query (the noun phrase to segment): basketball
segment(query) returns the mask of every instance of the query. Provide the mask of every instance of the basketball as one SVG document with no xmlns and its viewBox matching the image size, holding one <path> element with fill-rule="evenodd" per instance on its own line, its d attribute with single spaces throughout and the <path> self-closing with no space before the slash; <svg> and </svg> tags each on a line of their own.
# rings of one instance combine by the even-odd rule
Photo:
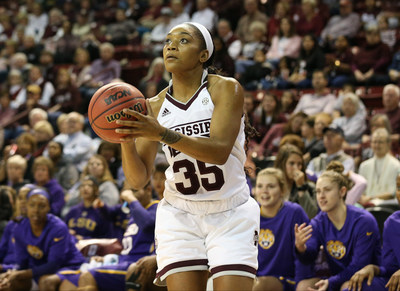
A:
<svg viewBox="0 0 400 291">
<path fill-rule="evenodd" d="M 136 120 L 133 116 L 124 113 L 122 109 L 128 108 L 143 114 L 147 114 L 145 99 L 142 93 L 135 87 L 127 83 L 121 82 L 113 82 L 99 88 L 93 95 L 90 101 L 88 109 L 88 118 L 91 126 L 94 131 L 100 138 L 113 143 L 121 143 L 120 138 L 124 137 L 124 135 L 116 133 L 115 129 L 120 128 L 124 127 L 115 123 L 118 120 Z"/>
</svg>

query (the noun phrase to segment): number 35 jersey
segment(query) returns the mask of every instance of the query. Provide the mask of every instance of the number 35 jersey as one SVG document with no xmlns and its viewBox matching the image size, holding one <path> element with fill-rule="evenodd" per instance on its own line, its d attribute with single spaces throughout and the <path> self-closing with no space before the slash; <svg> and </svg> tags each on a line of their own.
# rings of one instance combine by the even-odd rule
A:
<svg viewBox="0 0 400 291">
<path fill-rule="evenodd" d="M 214 213 L 229 210 L 247 201 L 250 195 L 244 170 L 246 155 L 244 149 L 245 136 L 244 131 L 244 117 L 242 117 L 240 130 L 228 159 L 224 165 L 209 164 L 195 159 L 165 144 L 162 147 L 169 164 L 166 174 L 164 197 L 167 202 L 176 207 L 195 214 L 201 214 Z M 211 97 L 207 89 L 207 76 L 205 72 L 202 84 L 191 98 L 185 103 L 181 103 L 172 97 L 172 81 L 157 118 L 160 124 L 167 128 L 188 136 L 204 138 L 209 138 L 211 121 L 214 105 Z M 200 203 L 191 203 L 193 200 Z"/>
</svg>

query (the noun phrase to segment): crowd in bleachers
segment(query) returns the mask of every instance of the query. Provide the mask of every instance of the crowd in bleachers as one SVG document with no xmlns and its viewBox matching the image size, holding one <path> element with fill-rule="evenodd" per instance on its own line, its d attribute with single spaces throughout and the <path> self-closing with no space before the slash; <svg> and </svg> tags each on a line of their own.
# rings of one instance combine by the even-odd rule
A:
<svg viewBox="0 0 400 291">
<path fill-rule="evenodd" d="M 157 159 L 151 184 L 142 189 L 132 189 L 125 182 L 119 145 L 102 141 L 91 129 L 86 115 L 91 96 L 99 87 L 119 79 L 135 86 L 147 97 L 151 97 L 167 86 L 170 78 L 163 65 L 162 52 L 165 36 L 173 26 L 188 21 L 202 23 L 212 34 L 215 47 L 214 66 L 225 76 L 236 78 L 245 89 L 244 112 L 257 133 L 248 139 L 246 168 L 249 186 L 257 199 L 258 180 L 266 177 L 279 182 L 278 197 L 288 195 L 285 211 L 297 213 L 284 240 L 295 241 L 293 232 L 294 222 L 301 224 L 317 217 L 320 221 L 312 220 L 314 226 L 322 221 L 323 209 L 317 199 L 316 183 L 328 168 L 342 173 L 349 183 L 342 205 L 356 205 L 350 211 L 353 218 L 365 209 L 376 216 L 381 233 L 386 218 L 399 208 L 396 196 L 400 191 L 400 5 L 396 0 L 277 0 L 269 1 L 247 0 L 178 0 L 26 1 L 0 1 L 0 232 L 2 236 L 0 247 L 0 290 L 25 290 L 33 278 L 42 290 L 73 290 L 78 286 L 102 286 L 104 270 L 112 270 L 118 273 L 115 283 L 135 287 L 135 271 L 142 266 L 155 273 L 154 238 L 145 235 L 154 228 L 156 200 L 162 199 L 165 177 L 166 161 L 161 151 Z M 277 229 L 266 222 L 260 234 L 260 254 L 272 246 L 267 228 Z M 265 258 L 261 262 L 259 277 L 275 274 Z M 271 218 L 278 213 L 268 211 L 280 205 L 280 198 L 272 207 L 267 205 L 262 213 Z M 349 280 L 357 269 L 352 265 L 353 273 L 336 279 L 336 287 Z M 45 241 L 63 240 L 63 257 L 59 247 L 50 247 Z M 263 278 L 253 290 L 263 290 L 272 282 Z M 326 276 L 323 258 L 314 269 Z M 292 263 L 310 272 L 301 257 Z M 331 275 L 347 269 L 347 265 L 334 266 Z M 297 252 L 301 252 L 305 240 L 296 244 Z M 119 258 L 97 256 L 121 253 Z M 45 224 L 54 226 L 54 231 L 46 232 Z M 289 291 L 292 283 L 280 280 Z M 281 270 L 294 278 L 294 270 Z M 276 172 L 262 169 L 273 167 L 281 170 Z M 371 258 L 364 263 L 380 264 Z M 42 237 L 42 242 L 31 242 Z"/>
</svg>

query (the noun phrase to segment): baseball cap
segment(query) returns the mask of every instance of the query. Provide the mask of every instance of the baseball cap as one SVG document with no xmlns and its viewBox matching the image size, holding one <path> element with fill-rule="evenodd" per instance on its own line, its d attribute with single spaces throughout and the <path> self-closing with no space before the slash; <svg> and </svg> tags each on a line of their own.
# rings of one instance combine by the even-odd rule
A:
<svg viewBox="0 0 400 291">
<path fill-rule="evenodd" d="M 344 133 L 343 129 L 339 126 L 335 124 L 330 124 L 329 127 L 325 127 L 323 130 L 323 132 L 324 134 L 329 131 L 331 131 L 341 135 L 343 137 L 344 137 Z"/>
<path fill-rule="evenodd" d="M 27 88 L 27 92 L 30 93 L 38 94 L 41 93 L 41 89 L 40 86 L 39 86 L 35 84 L 30 84 L 32 85 L 28 85 Z"/>
</svg>

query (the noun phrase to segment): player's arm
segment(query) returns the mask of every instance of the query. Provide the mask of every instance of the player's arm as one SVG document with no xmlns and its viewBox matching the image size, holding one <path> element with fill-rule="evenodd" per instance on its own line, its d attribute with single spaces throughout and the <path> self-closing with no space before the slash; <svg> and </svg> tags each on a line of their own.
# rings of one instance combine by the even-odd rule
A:
<svg viewBox="0 0 400 291">
<path fill-rule="evenodd" d="M 126 110 L 126 112 L 135 116 L 139 121 L 118 121 L 119 124 L 130 126 L 133 129 L 117 129 L 117 132 L 131 135 L 128 139 L 135 137 L 141 137 L 155 141 L 159 141 L 168 145 L 175 149 L 203 162 L 214 164 L 224 164 L 229 156 L 238 133 L 241 122 L 241 117 L 243 113 L 243 90 L 240 84 L 236 80 L 229 78 L 215 77 L 209 88 L 215 107 L 211 121 L 209 138 L 195 137 L 190 137 L 166 128 L 160 125 L 151 114 L 145 116 L 134 111 Z"/>
</svg>

